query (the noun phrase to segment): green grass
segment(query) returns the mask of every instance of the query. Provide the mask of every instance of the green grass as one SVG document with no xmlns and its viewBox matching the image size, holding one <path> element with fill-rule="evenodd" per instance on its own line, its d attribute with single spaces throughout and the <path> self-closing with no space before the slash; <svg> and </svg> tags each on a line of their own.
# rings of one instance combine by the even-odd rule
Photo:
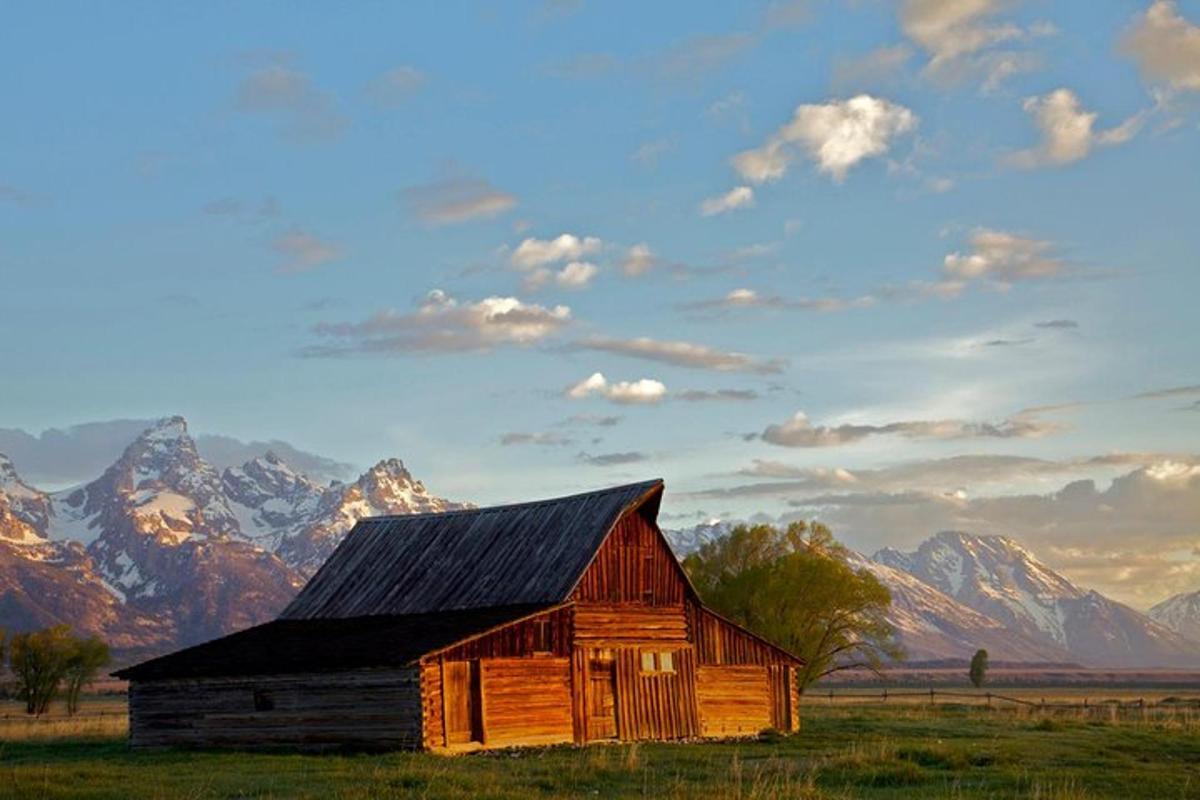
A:
<svg viewBox="0 0 1200 800">
<path fill-rule="evenodd" d="M 108 731 L 19 738 L 0 727 L 0 797 L 91 798 L 375 798 L 379 797 L 480 798 L 636 797 L 765 800 L 772 798 L 1127 798 L 1200 798 L 1200 717 L 1193 711 L 1150 718 L 1102 719 L 1070 715 L 1049 716 L 965 708 L 838 707 L 815 704 L 805 710 L 803 732 L 774 740 L 687 744 L 648 744 L 536 749 L 451 757 L 414 753 L 342 755 L 259 754 L 219 752 L 129 752 L 119 734 Z"/>
</svg>

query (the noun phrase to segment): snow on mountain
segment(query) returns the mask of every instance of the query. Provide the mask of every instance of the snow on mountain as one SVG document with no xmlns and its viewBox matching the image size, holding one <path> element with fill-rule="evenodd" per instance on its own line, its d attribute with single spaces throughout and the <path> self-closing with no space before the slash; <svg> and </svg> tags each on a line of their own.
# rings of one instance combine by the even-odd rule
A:
<svg viewBox="0 0 1200 800">
<path fill-rule="evenodd" d="M 887 617 L 896 629 L 898 639 L 905 649 L 907 660 L 914 661 L 969 658 L 980 648 L 986 649 L 994 660 L 1034 662 L 1062 662 L 1070 659 L 1066 650 L 1043 637 L 1031 637 L 1011 630 L 1001 622 L 971 608 L 906 572 L 871 560 L 857 553 L 852 553 L 848 563 L 857 569 L 867 569 L 891 592 L 892 602 Z"/>
<path fill-rule="evenodd" d="M 1200 591 L 1178 594 L 1150 608 L 1148 615 L 1158 623 L 1196 641 L 1200 641 Z"/>
<path fill-rule="evenodd" d="M 904 553 L 888 548 L 875 553 L 873 561 L 908 573 L 975 610 L 1004 624 L 1008 629 L 1032 639 L 1047 639 L 1085 664 L 1116 667 L 1193 665 L 1200 662 L 1200 647 L 1128 606 L 1113 601 L 1096 592 L 1082 589 L 1048 567 L 1014 540 L 999 536 L 976 536 L 959 532 L 942 532 L 922 543 L 915 552 Z"/>
<path fill-rule="evenodd" d="M 168 417 L 144 430 L 100 477 L 84 485 L 47 495 L 23 482 L 9 460 L 0 455 L 0 626 L 19 627 L 62 618 L 84 631 L 102 634 L 121 650 L 158 649 L 205 640 L 273 618 L 362 516 L 443 511 L 467 506 L 434 496 L 396 459 L 383 460 L 353 483 L 321 486 L 271 452 L 220 472 L 201 457 L 182 417 Z M 66 606 L 52 602 L 54 597 L 74 599 Z"/>
<path fill-rule="evenodd" d="M 986 648 L 994 659 L 1033 662 L 1060 662 L 1068 660 L 1067 651 L 1042 637 L 1030 637 L 1011 631 L 1002 623 L 963 604 L 905 571 L 881 564 L 851 550 L 847 561 L 854 569 L 866 569 L 891 591 L 892 603 L 887 616 L 909 661 L 923 661 L 970 657 L 979 648 Z M 663 531 L 680 558 L 692 552 L 707 542 L 728 534 L 737 523 L 726 521 L 712 521 L 689 528 Z"/>
<path fill-rule="evenodd" d="M 400 459 L 382 460 L 351 484 L 334 483 L 324 491 L 314 515 L 293 535 L 284 537 L 277 548 L 280 557 L 303 575 L 311 576 L 359 519 L 372 516 L 439 512 L 473 507 L 468 503 L 452 502 L 430 494 L 421 481 L 414 479 Z"/>
<path fill-rule="evenodd" d="M 8 509 L 12 515 L 38 531 L 45 531 L 51 512 L 51 502 L 49 496 L 24 483 L 18 474 L 13 464 L 4 454 L 0 454 L 0 496 L 5 498 Z"/>
</svg>

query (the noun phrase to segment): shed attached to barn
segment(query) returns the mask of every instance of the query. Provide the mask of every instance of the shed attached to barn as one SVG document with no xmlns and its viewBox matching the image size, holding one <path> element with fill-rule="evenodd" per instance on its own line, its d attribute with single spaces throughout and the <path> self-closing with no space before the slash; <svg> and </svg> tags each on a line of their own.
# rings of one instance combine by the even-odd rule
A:
<svg viewBox="0 0 1200 800">
<path fill-rule="evenodd" d="M 129 681 L 130 742 L 133 746 L 417 748 L 451 751 L 510 746 L 750 735 L 766 728 L 794 730 L 798 725 L 795 671 L 801 660 L 704 607 L 656 524 L 664 484 L 652 481 L 544 501 L 451 512 L 363 519 L 277 620 L 116 672 Z"/>
</svg>

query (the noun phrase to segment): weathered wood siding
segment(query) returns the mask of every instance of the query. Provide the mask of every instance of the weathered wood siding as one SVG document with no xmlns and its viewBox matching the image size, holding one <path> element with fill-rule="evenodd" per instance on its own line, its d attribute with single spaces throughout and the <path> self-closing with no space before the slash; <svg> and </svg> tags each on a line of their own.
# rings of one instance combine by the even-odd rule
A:
<svg viewBox="0 0 1200 800">
<path fill-rule="evenodd" d="M 484 734 L 484 746 L 541 745 L 573 741 L 573 728 L 569 658 L 538 658 L 486 660 L 481 661 Z"/>
<path fill-rule="evenodd" d="M 689 604 L 686 610 L 690 635 L 696 649 L 699 665 L 743 665 L 747 664 L 764 665 L 788 662 L 780 651 L 761 639 L 743 630 L 696 604 Z"/>
<path fill-rule="evenodd" d="M 708 737 L 750 735 L 773 726 L 772 703 L 767 667 L 750 665 L 698 666 L 696 692 L 698 700 L 701 734 Z"/>
<path fill-rule="evenodd" d="M 686 642 L 688 637 L 687 623 L 683 605 L 650 607 L 631 605 L 588 604 L 577 606 L 574 611 L 574 641 L 577 646 L 624 646 L 665 642 Z"/>
<path fill-rule="evenodd" d="M 580 579 L 571 598 L 581 603 L 635 603 L 647 606 L 673 606 L 682 604 L 687 593 L 686 584 L 681 567 L 654 524 L 635 509 L 620 518 Z"/>
<path fill-rule="evenodd" d="M 501 628 L 442 652 L 440 656 L 446 660 L 465 660 L 485 658 L 517 657 L 542 653 L 548 653 L 564 658 L 569 657 L 572 617 L 572 608 L 563 608 L 526 619 Z"/>
<path fill-rule="evenodd" d="M 310 749 L 355 748 L 386 749 L 419 747 L 422 741 L 419 675 L 415 668 L 398 669 L 272 676 L 131 682 L 129 692 L 130 742 L 133 747 L 188 746 L 252 748 L 283 747 Z"/>
</svg>

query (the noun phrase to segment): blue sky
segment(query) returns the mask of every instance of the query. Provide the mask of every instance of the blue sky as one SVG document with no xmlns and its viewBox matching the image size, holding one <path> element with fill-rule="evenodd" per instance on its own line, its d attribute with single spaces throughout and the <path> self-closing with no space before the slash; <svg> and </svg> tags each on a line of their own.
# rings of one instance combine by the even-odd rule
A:
<svg viewBox="0 0 1200 800">
<path fill-rule="evenodd" d="M 35 432 L 87 421 L 184 413 L 195 430 L 276 439 L 359 465 L 397 454 L 438 493 L 486 503 L 658 475 L 668 479 L 674 517 L 826 515 L 858 546 L 910 543 L 944 524 L 973 524 L 1059 548 L 1059 563 L 1096 582 L 1133 550 L 1169 552 L 1113 591 L 1150 599 L 1149 581 L 1200 589 L 1199 534 L 1185 512 L 1165 522 L 1135 517 L 1096 544 L 1066 521 L 970 507 L 889 518 L 820 499 L 830 489 L 895 509 L 905 491 L 931 497 L 1047 496 L 1077 478 L 1097 478 L 1095 509 L 1110 479 L 1136 470 L 1196 492 L 1200 225 L 1200 2 L 816 2 L 766 4 L 357 4 L 352 11 L 319 4 L 8 4 L 0 42 L 0 355 L 7 366 L 0 425 Z M 903 467 L 906 476 L 870 487 L 835 477 Z M 953 457 L 977 459 L 945 475 L 931 467 Z M 567 391 L 598 371 L 606 382 Z"/>
</svg>

